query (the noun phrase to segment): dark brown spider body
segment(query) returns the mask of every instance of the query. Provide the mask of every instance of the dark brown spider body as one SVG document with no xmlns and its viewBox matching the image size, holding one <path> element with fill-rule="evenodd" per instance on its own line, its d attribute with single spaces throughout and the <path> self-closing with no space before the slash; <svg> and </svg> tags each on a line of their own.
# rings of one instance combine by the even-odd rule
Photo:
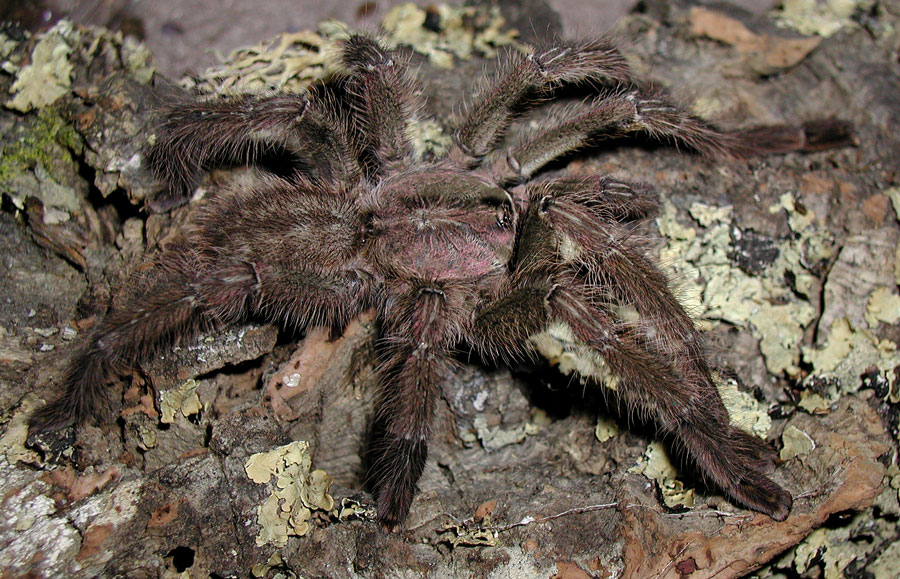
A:
<svg viewBox="0 0 900 579">
<path fill-rule="evenodd" d="M 774 453 L 765 443 L 731 425 L 702 352 L 701 337 L 632 229 L 657 211 L 658 199 L 646 186 L 602 176 L 533 178 L 550 161 L 599 140 L 639 131 L 680 142 L 702 153 L 736 157 L 747 153 L 816 148 L 848 141 L 847 126 L 832 121 L 801 129 L 775 128 L 740 134 L 720 132 L 673 105 L 665 96 L 634 84 L 619 52 L 603 40 L 550 46 L 527 56 L 512 55 L 496 81 L 481 94 L 456 130 L 456 142 L 445 160 L 425 163 L 415 157 L 407 130 L 421 108 L 403 62 L 372 39 L 355 35 L 344 44 L 343 98 L 321 88 L 300 96 L 241 97 L 193 102 L 171 110 L 148 156 L 150 167 L 169 187 L 154 202 L 159 209 L 185 202 L 203 168 L 254 163 L 260 153 L 276 150 L 300 161 L 294 173 L 279 176 L 262 171 L 210 200 L 180 241 L 161 251 L 97 327 L 65 376 L 66 394 L 33 416 L 33 430 L 58 428 L 94 415 L 109 381 L 155 350 L 195 334 L 199 328 L 253 317 L 299 327 L 320 324 L 340 327 L 364 309 L 374 308 L 379 322 L 382 394 L 378 416 L 384 430 L 374 468 L 378 520 L 389 529 L 399 527 L 409 510 L 425 461 L 439 383 L 452 371 L 454 347 L 467 344 L 489 359 L 512 360 L 531 355 L 548 329 L 563 330 L 614 377 L 621 402 L 650 416 L 707 479 L 737 502 L 782 521 L 791 509 L 791 496 L 763 474 L 774 465 Z M 551 97 L 558 85 L 582 82 L 603 88 L 595 101 L 572 109 L 498 153 L 494 149 L 514 115 L 526 104 Z"/>
</svg>

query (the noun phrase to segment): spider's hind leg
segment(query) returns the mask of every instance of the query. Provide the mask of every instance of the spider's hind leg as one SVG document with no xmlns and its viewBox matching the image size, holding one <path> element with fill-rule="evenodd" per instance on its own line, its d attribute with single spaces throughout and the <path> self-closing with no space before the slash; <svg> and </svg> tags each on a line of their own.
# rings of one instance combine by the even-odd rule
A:
<svg viewBox="0 0 900 579">
<path fill-rule="evenodd" d="M 227 264 L 199 274 L 199 265 L 190 251 L 182 248 L 170 250 L 161 256 L 153 269 L 133 280 L 124 298 L 118 301 L 89 336 L 87 342 L 71 363 L 63 379 L 66 390 L 62 397 L 40 409 L 30 418 L 31 433 L 57 429 L 81 422 L 89 416 L 96 415 L 106 406 L 104 389 L 119 374 L 165 345 L 192 337 L 204 327 L 231 320 L 243 314 L 245 302 L 255 283 L 253 272 L 239 263 Z"/>
</svg>

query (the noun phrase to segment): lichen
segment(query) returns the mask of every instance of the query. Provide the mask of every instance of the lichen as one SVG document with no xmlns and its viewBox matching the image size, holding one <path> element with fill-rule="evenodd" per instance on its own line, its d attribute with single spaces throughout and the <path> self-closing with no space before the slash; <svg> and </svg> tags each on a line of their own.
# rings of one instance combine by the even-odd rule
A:
<svg viewBox="0 0 900 579">
<path fill-rule="evenodd" d="M 870 328 L 876 328 L 880 323 L 893 324 L 897 324 L 900 320 L 900 296 L 892 292 L 890 288 L 882 287 L 873 291 L 868 300 L 866 315 L 866 321 Z"/>
<path fill-rule="evenodd" d="M 41 463 L 39 454 L 25 446 L 28 434 L 28 418 L 41 404 L 36 395 L 28 393 L 23 398 L 17 407 L 12 410 L 13 414 L 5 425 L 5 430 L 0 438 L 0 452 L 5 456 L 8 463 L 13 465 L 19 462 L 30 464 L 37 464 Z"/>
<path fill-rule="evenodd" d="M 442 4 L 424 9 L 410 3 L 393 7 L 384 18 L 382 25 L 389 43 L 404 45 L 427 57 L 434 66 L 442 68 L 454 68 L 454 58 L 469 59 L 475 51 L 487 57 L 495 57 L 497 48 L 514 44 L 517 34 L 516 30 L 504 30 L 505 21 L 497 7 L 453 6 Z"/>
<path fill-rule="evenodd" d="M 255 540 L 258 546 L 272 544 L 280 548 L 286 545 L 289 536 L 304 536 L 309 530 L 309 521 L 313 510 L 331 511 L 334 506 L 334 499 L 327 493 L 333 479 L 322 470 L 311 470 L 311 459 L 308 442 L 297 441 L 267 452 L 254 454 L 245 462 L 245 471 L 250 479 L 259 484 L 267 484 L 273 479 L 271 495 L 257 508 L 257 520 L 260 530 Z"/>
<path fill-rule="evenodd" d="M 873 0 L 828 0 L 824 2 L 815 0 L 784 0 L 775 14 L 776 22 L 783 26 L 807 35 L 817 35 L 825 38 L 832 36 L 844 28 L 856 25 L 853 18 L 855 13 L 868 10 L 874 4 Z"/>
<path fill-rule="evenodd" d="M 818 391 L 830 402 L 836 401 L 841 395 L 855 392 L 861 384 L 859 376 L 874 369 L 888 378 L 888 384 L 893 380 L 893 370 L 900 366 L 900 354 L 895 343 L 887 339 L 880 339 L 865 328 L 854 328 L 847 318 L 840 318 L 832 324 L 828 338 L 824 346 L 817 348 L 812 346 L 803 348 L 804 361 L 811 365 L 813 370 L 804 381 L 804 385 L 809 386 L 824 384 L 824 387 L 818 386 Z"/>
<path fill-rule="evenodd" d="M 790 225 L 797 235 L 778 243 L 776 260 L 757 275 L 748 274 L 734 265 L 729 257 L 732 252 L 732 218 L 729 209 L 694 203 L 690 209 L 691 217 L 707 228 L 700 233 L 677 223 L 677 210 L 666 200 L 658 222 L 659 232 L 667 238 L 667 245 L 660 250 L 661 260 L 675 270 L 673 277 L 680 280 L 679 295 L 687 310 L 693 314 L 701 327 L 711 327 L 722 322 L 749 328 L 757 339 L 768 369 L 774 375 L 799 376 L 800 347 L 805 329 L 815 319 L 816 309 L 804 298 L 810 295 L 816 279 L 805 264 L 816 263 L 831 253 L 830 236 L 814 227 L 815 217 L 812 211 L 798 212 L 791 196 L 784 196 L 772 211 L 787 211 Z M 785 277 L 795 279 L 793 287 L 786 286 Z"/>
<path fill-rule="evenodd" d="M 160 393 L 160 421 L 164 424 L 170 424 L 174 422 L 176 414 L 180 414 L 185 418 L 198 413 L 203 408 L 197 390 L 199 384 L 196 380 L 192 379 L 184 382 L 175 388 Z"/>
<path fill-rule="evenodd" d="M 663 445 L 658 440 L 649 444 L 644 453 L 638 460 L 637 464 L 628 471 L 632 473 L 642 474 L 657 483 L 665 503 L 669 508 L 693 507 L 695 503 L 695 495 L 693 489 L 685 487 L 684 483 L 678 479 L 678 471 L 672 463 Z"/>
<path fill-rule="evenodd" d="M 607 416 L 600 416 L 597 420 L 594 433 L 596 438 L 599 442 L 605 442 L 613 438 L 619 434 L 619 427 L 618 423 L 614 418 Z"/>
<path fill-rule="evenodd" d="M 77 33 L 70 22 L 61 20 L 40 39 L 32 51 L 30 64 L 20 69 L 9 92 L 15 96 L 5 103 L 5 107 L 22 112 L 26 112 L 52 104 L 70 91 L 73 67 L 68 58 L 72 51 L 69 37 L 77 38 Z"/>
<path fill-rule="evenodd" d="M 813 439 L 805 432 L 792 425 L 788 425 L 782 433 L 782 448 L 779 455 L 780 460 L 785 461 L 801 456 L 807 455 L 815 449 L 817 445 Z"/>
</svg>

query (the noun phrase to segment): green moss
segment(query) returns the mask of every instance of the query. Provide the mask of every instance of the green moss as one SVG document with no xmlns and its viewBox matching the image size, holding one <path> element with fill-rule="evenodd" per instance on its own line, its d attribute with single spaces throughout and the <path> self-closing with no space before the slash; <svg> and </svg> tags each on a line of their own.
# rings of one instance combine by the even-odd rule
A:
<svg viewBox="0 0 900 579">
<path fill-rule="evenodd" d="M 46 107 L 32 114 L 25 115 L 23 122 L 15 124 L 13 128 L 14 133 L 6 138 L 7 143 L 0 150 L 0 188 L 16 197 L 20 192 L 22 175 L 31 172 L 38 174 L 38 180 L 43 174 L 60 184 L 67 184 L 75 171 L 73 155 L 79 155 L 83 148 L 82 138 L 71 124 L 67 123 L 55 107 Z"/>
</svg>

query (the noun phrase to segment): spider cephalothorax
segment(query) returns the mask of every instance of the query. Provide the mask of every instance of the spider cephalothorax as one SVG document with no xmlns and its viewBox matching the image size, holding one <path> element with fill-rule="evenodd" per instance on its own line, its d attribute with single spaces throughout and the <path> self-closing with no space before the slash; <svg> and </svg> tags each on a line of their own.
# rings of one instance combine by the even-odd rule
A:
<svg viewBox="0 0 900 579">
<path fill-rule="evenodd" d="M 673 105 L 665 96 L 634 83 L 619 52 L 605 41 L 558 44 L 508 59 L 497 79 L 477 97 L 455 131 L 455 144 L 444 160 L 418 161 L 407 133 L 421 106 L 403 61 L 372 39 L 354 35 L 343 44 L 342 58 L 346 73 L 333 90 L 323 86 L 305 95 L 249 96 L 197 101 L 171 109 L 148 155 L 150 167 L 169 187 L 155 201 L 157 209 L 185 202 L 201 171 L 217 165 L 252 164 L 273 151 L 298 163 L 280 171 L 257 171 L 252 182 L 213 197 L 179 241 L 162 250 L 96 329 L 65 375 L 66 395 L 34 415 L 32 429 L 56 428 L 81 420 L 95 411 L 107 382 L 155 349 L 190 336 L 206 324 L 229 324 L 250 317 L 301 327 L 317 323 L 340 327 L 363 310 L 374 307 L 379 321 L 383 390 L 380 412 L 384 436 L 375 465 L 378 520 L 396 528 L 407 516 L 425 460 L 439 382 L 451 370 L 454 350 L 463 344 L 489 359 L 513 360 L 534 351 L 534 337 L 551 326 L 565 325 L 579 343 L 599 355 L 618 381 L 618 397 L 653 418 L 711 483 L 739 503 L 782 521 L 791 509 L 791 495 L 763 475 L 774 463 L 770 447 L 732 425 L 710 376 L 697 329 L 667 287 L 665 278 L 631 233 L 633 225 L 653 214 L 659 202 L 647 187 L 602 176 L 532 178 L 550 161 L 601 139 L 639 131 L 678 142 L 702 153 L 735 156 L 753 152 L 814 147 L 841 126 L 815 125 L 816 131 L 773 129 L 740 134 L 720 132 Z M 595 100 L 576 107 L 498 153 L 494 150 L 514 115 L 530 102 L 550 98 L 558 85 L 583 82 L 600 91 Z"/>
</svg>

